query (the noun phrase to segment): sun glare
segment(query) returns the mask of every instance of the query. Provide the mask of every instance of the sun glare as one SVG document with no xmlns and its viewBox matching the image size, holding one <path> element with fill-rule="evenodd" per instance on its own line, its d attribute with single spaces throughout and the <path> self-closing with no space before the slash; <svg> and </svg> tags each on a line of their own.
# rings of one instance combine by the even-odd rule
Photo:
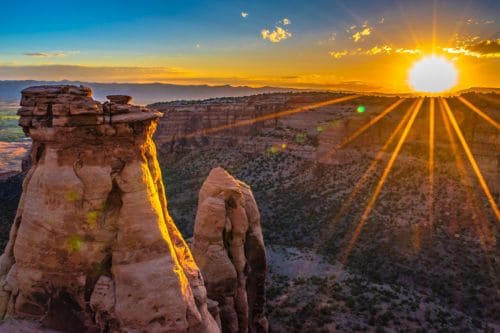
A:
<svg viewBox="0 0 500 333">
<path fill-rule="evenodd" d="M 413 90 L 421 92 L 434 93 L 439 93 L 450 89 L 455 85 L 457 78 L 457 71 L 454 65 L 445 58 L 436 56 L 428 56 L 423 58 L 413 65 L 409 73 L 409 83 Z"/>
</svg>

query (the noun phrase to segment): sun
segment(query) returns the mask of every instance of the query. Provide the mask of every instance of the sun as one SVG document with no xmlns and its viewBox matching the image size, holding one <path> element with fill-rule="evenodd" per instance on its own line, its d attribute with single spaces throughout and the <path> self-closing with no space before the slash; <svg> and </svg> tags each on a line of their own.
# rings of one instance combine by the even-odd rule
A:
<svg viewBox="0 0 500 333">
<path fill-rule="evenodd" d="M 438 93 L 448 90 L 456 84 L 458 74 L 454 65 L 449 61 L 443 57 L 433 55 L 424 57 L 414 64 L 409 73 L 409 83 L 412 89 L 419 92 Z"/>
</svg>

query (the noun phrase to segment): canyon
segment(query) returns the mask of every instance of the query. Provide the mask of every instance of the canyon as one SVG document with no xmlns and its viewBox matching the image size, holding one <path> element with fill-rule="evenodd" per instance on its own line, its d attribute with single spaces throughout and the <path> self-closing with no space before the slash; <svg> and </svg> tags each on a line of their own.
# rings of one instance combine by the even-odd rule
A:
<svg viewBox="0 0 500 333">
<path fill-rule="evenodd" d="M 200 191 L 214 168 L 223 167 L 233 178 L 250 186 L 259 209 L 260 221 L 267 259 L 265 316 L 271 330 L 279 332 L 333 331 L 456 330 L 492 332 L 499 329 L 497 293 L 499 243 L 497 221 L 457 137 L 449 127 L 437 102 L 435 114 L 433 192 L 429 188 L 429 140 L 430 98 L 425 99 L 370 214 L 346 261 L 345 255 L 360 221 L 398 141 L 417 99 L 409 96 L 402 101 L 395 96 L 357 95 L 329 92 L 295 92 L 212 99 L 200 101 L 178 101 L 155 103 L 145 107 L 161 113 L 154 137 L 158 162 L 168 199 L 168 210 L 183 237 L 191 244 L 196 244 L 196 224 L 206 219 L 200 217 Z M 495 200 L 499 201 L 499 132 L 453 96 L 446 99 Z M 12 220 L 26 172 L 4 180 L 0 189 L 3 234 Z M 469 92 L 462 95 L 495 121 L 500 121 L 498 94 Z M 220 217 L 212 221 L 223 221 L 222 206 L 231 211 L 233 199 L 219 201 Z M 229 296 L 234 297 L 237 284 L 233 283 Z M 222 243 L 227 250 L 230 243 L 222 237 Z"/>
<path fill-rule="evenodd" d="M 489 331 L 498 329 L 496 293 L 498 277 L 498 227 L 496 218 L 459 141 L 436 100 L 434 142 L 433 193 L 429 186 L 429 140 L 430 98 L 425 99 L 366 222 L 349 254 L 348 261 L 344 259 L 360 221 L 399 140 L 417 98 L 409 97 L 387 112 L 399 99 L 391 96 L 359 95 L 355 98 L 328 105 L 320 104 L 351 95 L 336 93 L 307 93 L 265 94 L 245 97 L 157 103 L 148 106 L 164 113 L 156 138 L 172 214 L 184 237 L 192 237 L 197 205 L 196 195 L 211 170 L 218 165 L 251 186 L 260 209 L 263 233 L 271 263 L 267 280 L 267 311 L 271 328 L 280 332 L 321 331 L 443 330 L 456 329 Z M 499 161 L 500 138 L 498 130 L 463 104 L 456 96 L 446 98 L 467 143 L 496 202 L 500 200 Z M 461 95 L 498 123 L 500 114 L 498 94 L 468 93 Z M 363 105 L 364 112 L 357 111 Z"/>
</svg>

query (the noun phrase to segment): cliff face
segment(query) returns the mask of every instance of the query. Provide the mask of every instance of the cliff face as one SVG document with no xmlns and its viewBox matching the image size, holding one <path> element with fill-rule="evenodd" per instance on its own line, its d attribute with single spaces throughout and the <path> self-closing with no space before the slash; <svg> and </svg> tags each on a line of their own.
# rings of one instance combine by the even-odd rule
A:
<svg viewBox="0 0 500 333">
<path fill-rule="evenodd" d="M 102 104 L 92 99 L 90 88 L 71 86 L 30 87 L 22 92 L 20 124 L 33 141 L 32 156 L 33 165 L 25 178 L 22 194 L 8 244 L 0 260 L 0 316 L 41 321 L 44 327 L 72 332 L 91 331 L 216 332 L 220 329 L 208 309 L 204 282 L 187 246 L 169 215 L 154 144 L 152 138 L 160 114 L 151 110 L 127 104 L 130 98 L 125 96 L 109 96 L 110 102 Z"/>
<path fill-rule="evenodd" d="M 224 332 L 267 332 L 269 327 L 264 313 L 265 299 L 266 254 L 260 224 L 260 214 L 251 190 L 246 184 L 234 178 L 222 168 L 215 168 L 210 173 L 199 192 L 199 200 L 192 246 L 193 254 L 204 276 L 209 297 L 219 302 L 220 306 L 220 315 Z"/>
<path fill-rule="evenodd" d="M 312 92 L 308 93 L 267 94 L 237 98 L 222 98 L 203 101 L 158 103 L 149 106 L 164 113 L 164 117 L 160 120 L 155 139 L 162 153 L 184 153 L 202 148 L 229 149 L 233 148 L 245 153 L 274 153 L 280 151 L 285 151 L 296 156 L 310 160 L 318 160 L 329 150 L 351 133 L 372 120 L 372 114 L 376 114 L 395 101 L 395 98 L 384 97 L 359 97 L 351 100 L 348 95 L 339 93 L 329 93 Z M 392 130 L 395 120 L 388 116 L 389 122 L 381 125 L 379 133 L 359 138 L 358 142 L 365 144 L 379 144 L 384 141 L 382 133 Z M 361 114 L 355 111 L 359 105 L 369 105 L 369 114 Z M 313 106 L 336 99 L 345 99 L 334 104 L 321 107 Z"/>
<path fill-rule="evenodd" d="M 313 93 L 309 94 L 267 94 L 236 98 L 224 98 L 195 102 L 176 102 L 151 104 L 151 107 L 164 113 L 164 117 L 160 122 L 158 131 L 155 136 L 155 140 L 163 152 L 167 153 L 188 151 L 204 147 L 212 147 L 219 148 L 236 147 L 242 151 L 250 153 L 261 153 L 274 146 L 281 147 L 283 142 L 288 142 L 288 149 L 299 155 L 306 156 L 312 156 L 313 150 L 303 142 L 293 142 L 296 135 L 303 136 L 308 134 L 305 130 L 311 121 L 309 116 L 303 116 L 299 113 L 286 117 L 280 117 L 279 113 L 288 110 L 339 97 L 345 95 L 322 93 Z M 309 134 L 318 134 L 314 132 Z"/>
</svg>

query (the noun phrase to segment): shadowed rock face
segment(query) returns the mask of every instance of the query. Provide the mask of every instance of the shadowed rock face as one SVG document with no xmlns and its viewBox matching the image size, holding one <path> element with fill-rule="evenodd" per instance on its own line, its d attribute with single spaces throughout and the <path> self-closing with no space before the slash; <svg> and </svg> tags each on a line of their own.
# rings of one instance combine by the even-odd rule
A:
<svg viewBox="0 0 500 333">
<path fill-rule="evenodd" d="M 206 284 L 209 297 L 219 302 L 222 326 L 223 332 L 268 332 L 268 321 L 264 315 L 265 295 L 266 257 L 260 222 L 260 214 L 251 190 L 246 184 L 234 178 L 222 168 L 215 168 L 210 173 L 199 193 L 199 199 L 192 248 L 193 254 L 203 274 Z"/>
<path fill-rule="evenodd" d="M 215 320 L 209 312 L 203 279 L 186 244 L 169 215 L 154 144 L 152 138 L 160 113 L 128 104 L 109 102 L 103 105 L 92 99 L 90 88 L 70 86 L 42 86 L 29 88 L 22 92 L 20 124 L 33 141 L 32 156 L 33 165 L 26 175 L 16 217 L 10 233 L 9 243 L 0 259 L 0 316 L 5 317 L 40 321 L 43 327 L 70 332 L 146 331 L 151 332 L 216 332 L 220 330 Z"/>
</svg>

